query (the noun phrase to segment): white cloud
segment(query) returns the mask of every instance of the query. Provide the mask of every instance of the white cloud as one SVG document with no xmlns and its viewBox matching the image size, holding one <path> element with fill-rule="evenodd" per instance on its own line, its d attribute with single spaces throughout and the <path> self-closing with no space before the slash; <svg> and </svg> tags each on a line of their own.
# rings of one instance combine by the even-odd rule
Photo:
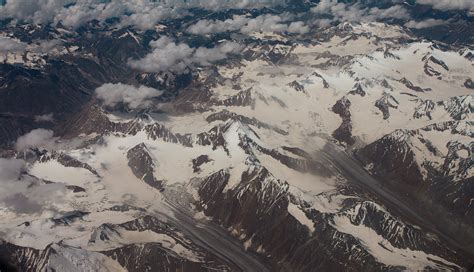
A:
<svg viewBox="0 0 474 272">
<path fill-rule="evenodd" d="M 62 9 L 56 14 L 52 20 L 55 24 L 61 22 L 64 26 L 76 28 L 90 21 L 95 20 L 103 21 L 110 18 L 120 18 L 120 26 L 134 26 L 142 30 L 152 29 L 161 20 L 181 15 L 183 13 L 173 8 L 156 4 L 149 1 L 131 1 L 119 0 L 108 3 L 92 3 L 83 1 L 79 1 L 74 5 Z"/>
<path fill-rule="evenodd" d="M 135 7 L 132 14 L 128 15 L 122 15 L 120 25 L 123 26 L 134 26 L 138 28 L 143 30 L 152 29 L 161 21 L 165 19 L 171 18 L 175 18 L 179 17 L 185 13 L 179 10 L 167 7 L 160 6 L 156 6 L 151 8 L 143 7 Z"/>
<path fill-rule="evenodd" d="M 427 28 L 440 25 L 446 24 L 450 21 L 438 19 L 434 19 L 430 18 L 422 21 L 416 21 L 412 20 L 406 23 L 405 25 L 406 27 L 418 29 Z"/>
<path fill-rule="evenodd" d="M 249 20 L 248 23 L 241 28 L 241 33 L 264 32 L 282 32 L 289 31 L 289 24 L 285 23 L 293 18 L 290 14 L 277 15 L 265 14 Z M 296 29 L 294 25 L 291 29 L 297 32 L 295 33 L 305 33 L 309 30 L 308 28 Z"/>
<path fill-rule="evenodd" d="M 53 131 L 44 129 L 35 129 L 24 135 L 19 137 L 16 142 L 16 149 L 20 151 L 31 148 L 41 148 L 50 149 L 54 148 L 55 142 L 58 138 L 54 137 Z"/>
<path fill-rule="evenodd" d="M 338 0 L 321 0 L 319 4 L 312 8 L 311 11 L 316 14 L 322 14 L 329 13 L 332 7 L 336 6 L 338 4 Z"/>
<path fill-rule="evenodd" d="M 77 28 L 86 23 L 92 20 L 97 19 L 101 19 L 102 12 L 106 6 L 102 5 L 98 5 L 94 8 L 90 8 L 89 6 L 76 4 L 71 6 L 68 8 L 59 9 L 61 10 L 57 13 L 52 20 L 56 24 L 60 22 L 66 27 Z"/>
<path fill-rule="evenodd" d="M 408 12 L 403 6 L 399 5 L 395 5 L 385 9 L 380 9 L 376 7 L 369 9 L 368 14 L 376 17 L 376 19 L 392 18 L 403 19 L 409 19 L 410 17 Z"/>
<path fill-rule="evenodd" d="M 191 58 L 191 62 L 203 66 L 207 66 L 213 63 L 227 58 L 228 55 L 235 54 L 239 53 L 242 49 L 242 46 L 238 43 L 226 41 L 213 48 L 200 47 L 195 50 Z"/>
<path fill-rule="evenodd" d="M 212 48 L 198 47 L 200 48 L 192 48 L 188 45 L 184 43 L 176 43 L 168 37 L 161 37 L 160 39 L 150 42 L 153 51 L 140 60 L 130 60 L 129 65 L 136 69 L 148 72 L 159 72 L 163 71 L 182 72 L 187 68 L 191 68 L 195 66 L 206 66 L 223 59 L 227 58 L 229 55 L 239 53 L 242 48 L 238 43 L 226 41 Z"/>
<path fill-rule="evenodd" d="M 312 22 L 315 25 L 319 27 L 324 27 L 322 28 L 330 26 L 333 21 L 332 19 L 317 19 Z"/>
<path fill-rule="evenodd" d="M 287 29 L 287 25 L 283 23 L 283 17 L 269 14 L 264 14 L 266 15 L 259 16 L 254 19 L 249 20 L 249 21 L 246 25 L 242 27 L 241 31 L 244 33 L 249 33 L 261 31 L 266 32 L 283 32 Z"/>
<path fill-rule="evenodd" d="M 171 5 L 180 6 L 194 7 L 198 7 L 210 9 L 235 8 L 256 8 L 261 7 L 281 5 L 285 5 L 286 0 L 173 0 L 167 2 Z"/>
<path fill-rule="evenodd" d="M 48 113 L 50 114 L 38 115 L 34 117 L 36 123 L 37 122 L 54 122 L 54 114 L 52 113 Z"/>
<path fill-rule="evenodd" d="M 27 51 L 36 53 L 41 54 L 47 54 L 51 52 L 54 48 L 59 48 L 63 41 L 57 40 L 40 40 L 34 43 L 27 44 L 17 39 L 9 38 L 11 37 L 0 36 L 0 54 L 12 53 L 21 54 Z"/>
<path fill-rule="evenodd" d="M 12 17 L 16 19 L 26 21 L 30 21 L 36 23 L 45 23 L 50 21 L 57 13 L 62 11 L 65 5 L 70 4 L 74 2 L 74 0 L 37 0 L 33 1 L 29 0 L 16 0 L 12 1 L 8 0 L 3 7 L 0 7 L 0 18 L 5 18 Z"/>
<path fill-rule="evenodd" d="M 472 0 L 417 0 L 416 2 L 419 4 L 425 5 L 429 5 L 433 6 L 433 8 L 440 10 L 470 10 L 474 11 L 474 1 Z"/>
<path fill-rule="evenodd" d="M 60 47 L 63 43 L 61 40 L 40 40 L 37 47 L 33 49 L 35 52 L 42 53 L 48 53 L 52 50 Z"/>
<path fill-rule="evenodd" d="M 288 29 L 287 31 L 290 33 L 297 33 L 304 34 L 308 32 L 309 32 L 309 26 L 307 26 L 304 22 L 300 21 L 296 21 L 289 24 Z"/>
<path fill-rule="evenodd" d="M 232 19 L 228 19 L 223 21 L 217 20 L 201 20 L 192 25 L 188 27 L 187 32 L 193 34 L 201 34 L 199 35 L 207 34 L 224 32 L 229 31 L 235 31 L 240 30 L 243 26 L 247 24 L 250 19 L 248 17 L 240 15 L 234 15 Z"/>
<path fill-rule="evenodd" d="M 187 32 L 189 33 L 202 35 L 214 33 L 219 33 L 229 31 L 239 31 L 246 34 L 254 32 L 286 32 L 302 34 L 309 32 L 309 28 L 303 21 L 289 22 L 295 17 L 289 14 L 278 15 L 264 14 L 266 15 L 261 15 L 255 18 L 239 15 L 234 15 L 232 19 L 228 19 L 223 21 L 217 20 L 201 20 L 187 28 Z"/>
<path fill-rule="evenodd" d="M 172 0 L 157 2 L 156 3 L 149 0 L 116 0 L 106 3 L 100 0 L 8 0 L 5 6 L 0 6 L 0 18 L 13 18 L 17 20 L 38 23 L 56 23 L 60 22 L 64 25 L 72 28 L 76 28 L 89 21 L 94 20 L 102 21 L 106 19 L 114 17 L 121 18 L 123 25 L 132 25 L 142 29 L 151 29 L 159 21 L 163 19 L 181 15 L 183 14 L 182 10 L 193 7 L 199 7 L 209 9 L 252 7 L 271 6 L 283 4 L 284 0 L 183 0 Z"/>
<path fill-rule="evenodd" d="M 17 159 L 10 159 L 0 158 L 0 182 L 10 181 L 17 180 L 24 169 L 25 167 L 25 161 Z"/>
<path fill-rule="evenodd" d="M 333 21 L 352 22 L 369 22 L 392 18 L 397 19 L 402 19 L 406 20 L 410 18 L 408 11 L 402 5 L 394 5 L 386 9 L 381 9 L 376 7 L 372 8 L 368 8 L 359 3 L 352 4 L 339 2 L 338 0 L 322 0 L 319 4 L 311 9 L 314 14 L 331 16 Z M 321 19 L 317 19 L 315 23 L 317 25 L 321 24 L 326 26 L 328 23 L 327 18 L 323 21 L 318 21 Z"/>
<path fill-rule="evenodd" d="M 108 83 L 101 86 L 102 87 L 97 88 L 95 92 L 98 98 L 102 101 L 104 105 L 108 106 L 113 107 L 121 103 L 126 105 L 132 109 L 143 109 L 149 107 L 151 103 L 151 98 L 160 96 L 163 92 L 158 90 L 144 86 L 137 87 L 129 85 L 119 83 L 115 84 Z"/>
<path fill-rule="evenodd" d="M 46 184 L 38 183 L 38 180 L 34 177 L 26 175 L 22 175 L 23 172 L 27 171 L 26 162 L 18 159 L 8 159 L 0 158 L 0 205 L 12 212 L 26 214 L 38 213 L 49 210 L 55 210 L 54 203 L 61 203 L 65 202 L 61 198 L 65 195 L 66 191 L 65 184 L 56 183 L 50 184 Z"/>
<path fill-rule="evenodd" d="M 28 45 L 18 40 L 13 39 L 6 37 L 0 37 L 0 53 L 3 54 L 10 52 L 16 53 L 20 53 L 25 51 L 27 46 Z"/>
<path fill-rule="evenodd" d="M 142 30 L 151 29 L 162 20 L 169 18 L 176 18 L 186 14 L 186 10 L 193 7 L 197 7 L 209 9 L 238 8 L 248 8 L 281 5 L 285 4 L 286 0 L 173 0 L 154 2 L 147 0 L 116 0 L 105 3 L 101 0 L 9 0 L 5 5 L 0 7 L 0 18 L 13 18 L 17 20 L 38 23 L 56 23 L 60 22 L 67 27 L 76 28 L 91 20 L 97 20 L 102 21 L 106 19 L 115 17 L 120 19 L 120 26 L 134 26 Z M 358 2 L 354 4 L 346 3 L 341 3 L 337 0 L 321 0 L 319 4 L 311 9 L 314 14 L 328 14 L 333 16 L 335 20 L 346 21 L 365 21 L 380 20 L 386 18 L 408 19 L 408 13 L 403 6 L 396 4 L 402 2 L 393 0 L 394 5 L 388 9 L 368 8 Z M 416 0 L 418 4 L 431 5 L 434 9 L 447 10 L 474 10 L 474 1 L 470 0 Z M 189 30 L 190 32 L 194 31 L 198 34 L 215 33 L 221 28 L 237 31 L 245 26 L 233 18 L 230 22 L 220 21 L 211 23 L 203 22 L 194 28 L 203 30 Z M 259 26 L 259 20 L 250 23 L 249 29 L 257 29 L 273 31 L 291 31 L 295 33 L 305 33 L 309 27 L 296 28 L 296 27 L 289 28 L 291 23 L 284 24 L 280 21 L 276 21 L 274 25 L 270 24 L 271 20 Z M 206 29 L 206 23 L 213 29 Z M 228 26 L 229 23 L 236 26 Z"/>
<path fill-rule="evenodd" d="M 190 64 L 191 58 L 195 50 L 184 43 L 177 44 L 167 37 L 163 37 L 155 41 L 150 42 L 150 46 L 152 47 L 153 51 L 140 60 L 133 60 L 129 62 L 130 66 L 136 69 L 149 72 L 168 71 L 166 70 L 182 71 Z"/>
</svg>

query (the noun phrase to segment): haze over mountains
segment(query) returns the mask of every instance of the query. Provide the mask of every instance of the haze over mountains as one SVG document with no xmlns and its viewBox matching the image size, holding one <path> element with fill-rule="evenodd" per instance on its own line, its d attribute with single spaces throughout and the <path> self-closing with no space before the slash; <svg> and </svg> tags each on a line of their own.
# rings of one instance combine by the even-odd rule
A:
<svg viewBox="0 0 474 272">
<path fill-rule="evenodd" d="M 474 264 L 474 82 L 473 1 L 388 1 L 236 1 L 182 1 L 8 0 L 0 6 L 0 258 L 1 271 L 459 271 L 471 271 Z"/>
</svg>

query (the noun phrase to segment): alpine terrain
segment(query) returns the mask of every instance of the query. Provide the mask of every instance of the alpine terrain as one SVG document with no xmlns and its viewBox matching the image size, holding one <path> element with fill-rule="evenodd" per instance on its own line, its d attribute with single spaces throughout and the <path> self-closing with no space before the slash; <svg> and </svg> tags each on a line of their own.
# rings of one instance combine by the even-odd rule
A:
<svg viewBox="0 0 474 272">
<path fill-rule="evenodd" d="M 474 2 L 467 0 L 348 1 L 338 0 L 168 0 L 5 0 L 0 4 L 0 271 L 471 271 L 474 267 Z"/>
</svg>

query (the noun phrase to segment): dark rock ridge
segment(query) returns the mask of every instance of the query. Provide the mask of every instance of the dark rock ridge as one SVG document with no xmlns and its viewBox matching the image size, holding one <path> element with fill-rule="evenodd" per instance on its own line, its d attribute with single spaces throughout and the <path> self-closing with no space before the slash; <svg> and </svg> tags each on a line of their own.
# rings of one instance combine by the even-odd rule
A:
<svg viewBox="0 0 474 272">
<path fill-rule="evenodd" d="M 423 137 L 423 131 L 448 132 L 454 135 L 458 134 L 472 137 L 472 132 L 461 129 L 465 127 L 472 127 L 472 124 L 468 125 L 462 121 L 452 121 L 430 125 L 419 130 L 398 130 L 356 151 L 355 155 L 369 171 L 389 188 L 422 212 L 438 222 L 443 222 L 442 228 L 449 233 L 465 233 L 465 244 L 474 241 L 472 225 L 474 223 L 470 206 L 473 196 L 474 179 L 469 173 L 474 166 L 472 155 L 472 143 L 467 145 L 454 141 L 448 142 L 448 154 L 443 154 L 433 146 L 431 142 Z M 435 156 L 444 162 L 440 165 L 427 161 L 419 161 L 417 154 L 420 150 L 420 144 L 425 146 L 429 156 Z M 461 156 L 462 151 L 465 155 Z"/>
<path fill-rule="evenodd" d="M 161 221 L 154 217 L 149 216 L 146 216 L 121 224 L 105 224 L 98 227 L 93 233 L 89 241 L 89 245 L 101 242 L 114 242 L 115 237 L 120 237 L 120 230 L 136 232 L 150 231 L 159 234 L 163 234 L 168 236 L 176 242 L 176 245 L 181 246 L 196 253 L 199 259 L 194 260 L 183 257 L 160 243 L 151 242 L 140 244 L 121 245 L 119 242 L 114 249 L 98 252 L 92 252 L 92 254 L 107 256 L 115 260 L 123 267 L 129 271 L 147 271 L 150 269 L 154 271 L 226 271 L 238 269 L 232 265 L 220 259 L 203 248 L 194 244 L 186 237 L 181 234 L 177 228 L 170 224 Z M 4 271 L 50 271 L 55 269 L 54 264 L 52 260 L 59 257 L 69 265 L 76 267 L 83 264 L 75 264 L 73 259 L 64 258 L 61 251 L 65 249 L 80 251 L 82 249 L 72 248 L 61 243 L 48 245 L 45 249 L 41 250 L 25 247 L 17 246 L 0 240 L 0 264 L 4 264 L 9 269 Z"/>
<path fill-rule="evenodd" d="M 362 97 L 363 97 L 367 94 L 366 93 L 361 83 L 359 82 L 353 86 L 352 90 L 347 93 L 353 95 L 358 95 Z"/>
<path fill-rule="evenodd" d="M 229 151 L 226 145 L 225 137 L 224 136 L 225 134 L 232 125 L 232 122 L 229 122 L 223 125 L 218 125 L 210 129 L 209 131 L 198 134 L 196 138 L 197 138 L 196 142 L 197 144 L 206 146 L 211 145 L 214 150 L 218 148 L 218 147 L 222 147 L 229 155 Z"/>
<path fill-rule="evenodd" d="M 175 134 L 165 127 L 165 126 L 158 123 L 147 124 L 149 115 L 139 115 L 133 120 L 126 122 L 111 122 L 104 111 L 99 106 L 93 105 L 84 109 L 83 114 L 79 115 L 79 117 L 71 122 L 71 124 L 64 128 L 67 137 L 71 138 L 79 136 L 81 134 L 89 135 L 95 133 L 99 133 L 103 135 L 114 133 L 122 133 L 128 135 L 136 135 L 143 130 L 148 138 L 154 140 L 160 139 L 166 142 L 177 143 L 189 147 L 193 146 L 191 135 L 187 134 L 183 135 L 179 134 Z"/>
<path fill-rule="evenodd" d="M 3 33 L 17 37 L 24 42 L 38 42 L 38 39 L 63 41 L 61 54 L 49 54 L 41 57 L 42 64 L 9 65 L 3 62 L 0 66 L 0 102 L 1 114 L 8 114 L 9 118 L 0 118 L 0 127 L 7 128 L 14 125 L 16 129 L 1 131 L 0 138 L 0 143 L 4 145 L 36 127 L 35 116 L 54 113 L 56 123 L 64 123 L 75 115 L 89 102 L 95 89 L 102 84 L 110 82 L 136 83 L 139 73 L 132 71 L 124 64 L 130 57 L 142 55 L 147 50 L 144 46 L 133 39 L 131 35 L 121 36 L 132 30 L 121 29 L 116 31 L 94 28 L 87 31 L 78 31 L 73 33 L 60 27 L 55 28 L 47 25 L 20 25 L 14 26 L 1 26 Z M 75 45 L 75 51 L 70 48 Z"/>
<path fill-rule="evenodd" d="M 226 99 L 216 101 L 212 104 L 216 105 L 221 106 L 240 106 L 244 107 L 246 106 L 250 106 L 253 108 L 255 105 L 255 101 L 252 96 L 252 88 L 243 91 L 241 91 L 234 95 Z"/>
<path fill-rule="evenodd" d="M 407 88 L 416 92 L 425 92 L 432 91 L 432 89 L 430 88 L 423 88 L 419 86 L 414 85 L 412 82 L 405 78 L 403 78 L 398 81 L 405 85 Z"/>
<path fill-rule="evenodd" d="M 333 221 L 335 217 L 343 216 L 348 218 L 352 224 L 370 227 L 395 246 L 432 252 L 445 256 L 449 259 L 454 258 L 455 253 L 446 249 L 442 244 L 430 238 L 421 230 L 403 223 L 395 217 L 387 215 L 385 211 L 371 202 L 347 202 L 348 208 L 343 210 L 338 214 L 328 216 L 311 209 L 304 212 L 314 222 L 315 232 L 310 231 L 288 212 L 288 206 L 293 202 L 298 203 L 298 199 L 290 193 L 288 184 L 273 177 L 265 168 L 255 165 L 242 174 L 240 184 L 231 189 L 225 190 L 230 177 L 228 170 L 221 170 L 201 180 L 194 180 L 192 185 L 197 188 L 200 199 L 197 204 L 203 209 L 206 215 L 211 216 L 220 224 L 227 228 L 237 237 L 247 244 L 249 251 L 260 253 L 270 259 L 273 271 L 308 271 L 321 270 L 334 271 L 338 270 L 351 271 L 377 271 L 391 269 L 402 269 L 381 264 L 370 254 L 361 242 L 352 236 L 338 231 Z M 291 238 L 286 233 L 292 233 Z"/>
<path fill-rule="evenodd" d="M 439 102 L 439 104 L 442 104 L 447 112 L 449 112 L 449 113 L 453 119 L 458 120 L 463 120 L 467 118 L 469 114 L 470 114 L 474 113 L 474 96 L 472 95 L 466 95 L 464 96 L 458 96 L 452 97 L 447 100 Z"/>
<path fill-rule="evenodd" d="M 117 225 L 101 226 L 98 230 L 101 236 L 105 238 L 107 233 L 114 232 L 118 229 L 122 229 L 128 231 L 134 231 L 138 232 L 149 231 L 156 233 L 168 235 L 179 245 L 196 253 L 201 260 L 199 261 L 193 261 L 178 255 L 174 252 L 158 243 L 146 243 L 141 245 L 137 244 L 128 245 L 111 250 L 102 252 L 104 254 L 116 260 L 125 268 L 129 271 L 147 271 L 151 269 L 153 271 L 205 271 L 228 270 L 234 267 L 221 260 L 204 249 L 190 242 L 190 240 L 183 236 L 176 227 L 168 223 L 163 222 L 156 218 L 151 216 L 146 216 L 132 221 Z"/>
<path fill-rule="evenodd" d="M 462 96 L 456 96 L 445 100 L 434 102 L 436 101 L 418 99 L 418 104 L 415 109 L 414 118 L 420 118 L 426 115 L 431 121 L 432 117 L 432 113 L 438 108 L 442 108 L 455 120 L 465 120 L 468 116 L 474 112 L 473 95 L 464 95 Z"/>
<path fill-rule="evenodd" d="M 318 176 L 324 176 L 328 177 L 331 176 L 331 171 L 322 163 L 316 160 L 307 153 L 299 149 L 295 148 L 283 147 L 282 150 L 292 153 L 297 156 L 290 156 L 278 149 L 271 149 L 263 147 L 258 144 L 250 137 L 246 135 L 242 135 L 240 139 L 241 141 L 239 145 L 247 154 L 256 159 L 255 150 L 269 156 L 281 163 L 283 165 L 291 169 L 304 173 L 312 173 Z"/>
<path fill-rule="evenodd" d="M 377 100 L 376 99 L 375 105 L 383 114 L 383 118 L 384 120 L 389 119 L 390 115 L 390 108 L 392 108 L 397 109 L 398 107 L 399 102 L 389 93 L 385 92 L 382 96 L 382 97 Z"/>
<path fill-rule="evenodd" d="M 449 67 L 447 65 L 444 61 L 440 60 L 429 54 L 425 56 L 424 56 L 422 60 L 424 61 L 424 71 L 428 76 L 437 77 L 438 79 L 442 79 L 442 73 L 436 70 L 433 66 L 433 64 L 440 67 L 446 71 L 449 71 Z"/>
<path fill-rule="evenodd" d="M 100 178 L 100 176 L 96 170 L 92 167 L 86 163 L 79 161 L 68 155 L 60 152 L 52 151 L 51 153 L 47 153 L 39 157 L 38 161 L 44 163 L 53 160 L 55 160 L 61 164 L 66 167 L 77 168 L 82 168 L 87 170 L 93 174 L 97 177 Z"/>
<path fill-rule="evenodd" d="M 278 133 L 282 135 L 288 135 L 288 132 L 285 131 L 275 126 L 270 125 L 260 121 L 255 118 L 251 118 L 231 112 L 227 110 L 223 110 L 220 112 L 214 113 L 208 116 L 206 119 L 207 122 L 211 123 L 215 121 L 226 121 L 230 120 L 234 121 L 238 121 L 244 124 L 254 126 L 258 128 L 263 128 L 271 130 Z"/>
<path fill-rule="evenodd" d="M 434 110 L 436 106 L 436 103 L 431 100 L 423 100 L 419 99 L 419 104 L 416 106 L 415 111 L 413 115 L 413 117 L 418 119 L 424 117 L 422 116 L 426 116 L 430 119 L 428 120 L 432 120 L 432 113 Z"/>
<path fill-rule="evenodd" d="M 151 156 L 147 146 L 143 143 L 141 143 L 128 150 L 127 154 L 128 164 L 133 173 L 138 179 L 142 180 L 149 185 L 160 190 L 164 189 L 162 188 L 162 182 L 156 179 L 154 175 L 154 169 L 156 165 L 155 160 Z"/>
<path fill-rule="evenodd" d="M 77 220 L 82 220 L 84 216 L 88 215 L 89 213 L 90 212 L 79 211 L 81 210 L 77 210 L 73 211 L 67 212 L 59 216 L 53 217 L 52 220 L 56 225 L 68 225 Z"/>
<path fill-rule="evenodd" d="M 329 88 L 329 84 L 324 77 L 320 74 L 316 72 L 314 72 L 311 74 L 322 79 L 323 83 L 323 87 L 325 88 Z"/>
<path fill-rule="evenodd" d="M 302 92 L 305 93 L 305 89 L 303 85 L 302 85 L 296 81 L 293 81 L 289 83 L 288 86 L 292 88 L 298 92 Z"/>
<path fill-rule="evenodd" d="M 204 164 L 208 163 L 212 161 L 207 155 L 201 155 L 196 158 L 192 160 L 193 168 L 194 173 L 200 172 L 201 171 L 200 166 L 202 166 Z"/>
<path fill-rule="evenodd" d="M 354 144 L 355 140 L 352 135 L 352 125 L 350 109 L 351 103 L 349 99 L 345 95 L 332 106 L 332 111 L 337 114 L 342 118 L 342 122 L 340 126 L 332 133 L 333 137 L 341 142 L 343 142 L 350 146 Z"/>
<path fill-rule="evenodd" d="M 474 89 L 474 81 L 473 83 L 472 79 L 467 79 L 464 84 L 465 87 L 470 89 Z"/>
<path fill-rule="evenodd" d="M 368 145 L 356 153 L 357 157 L 363 161 L 363 164 L 370 168 L 371 173 L 377 173 L 383 169 L 383 173 L 378 174 L 383 175 L 386 180 L 396 179 L 414 187 L 420 186 L 419 182 L 423 180 L 420 167 L 416 162 L 415 154 L 410 145 L 409 142 L 410 137 L 415 136 L 415 132 L 404 130 L 398 130 Z M 369 166 L 372 162 L 374 165 Z M 364 158 L 368 160 L 367 162 Z"/>
<path fill-rule="evenodd" d="M 187 147 L 191 147 L 193 146 L 192 139 L 191 135 L 189 134 L 182 135 L 178 133 L 179 134 L 175 134 L 162 125 L 155 123 L 154 124 L 145 126 L 144 130 L 147 134 L 148 138 L 154 140 L 161 139 L 166 142 L 174 143 L 178 143 L 182 145 Z"/>
</svg>

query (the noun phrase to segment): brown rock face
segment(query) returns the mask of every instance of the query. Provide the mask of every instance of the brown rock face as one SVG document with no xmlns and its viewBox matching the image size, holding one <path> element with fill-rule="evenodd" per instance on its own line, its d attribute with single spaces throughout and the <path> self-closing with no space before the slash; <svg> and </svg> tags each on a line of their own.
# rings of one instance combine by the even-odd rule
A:
<svg viewBox="0 0 474 272">
<path fill-rule="evenodd" d="M 208 252 L 204 249 L 190 242 L 188 238 L 182 236 L 178 229 L 171 224 L 163 222 L 156 218 L 151 216 L 146 216 L 135 220 L 118 225 L 114 225 L 106 227 L 108 232 L 117 228 L 124 229 L 128 231 L 150 231 L 161 234 L 164 234 L 170 237 L 181 247 L 198 252 L 201 261 L 193 261 L 178 255 L 174 252 L 158 243 L 149 243 L 128 245 L 112 250 L 101 252 L 105 255 L 109 256 L 116 260 L 125 268 L 129 271 L 212 271 L 220 270 L 227 271 L 236 268 Z"/>
<path fill-rule="evenodd" d="M 416 92 L 425 92 L 432 91 L 432 89 L 430 88 L 423 88 L 419 86 L 414 85 L 412 82 L 405 78 L 403 78 L 398 81 L 400 82 L 406 86 L 407 88 L 412 90 Z"/>
<path fill-rule="evenodd" d="M 473 191 L 474 186 L 473 179 L 467 172 L 474 166 L 471 147 L 456 141 L 450 141 L 447 146 L 448 154 L 441 154 L 428 139 L 423 138 L 418 130 L 398 130 L 354 152 L 356 157 L 373 175 L 386 184 L 387 188 L 401 199 L 408 202 L 413 208 L 439 224 L 441 229 L 453 237 L 464 237 L 460 244 L 467 244 L 467 249 L 474 239 L 472 232 L 473 219 L 470 204 L 471 200 L 474 196 Z M 423 144 L 431 155 L 443 158 L 444 163 L 437 165 L 425 161 L 420 163 L 416 157 L 417 147 L 411 143 L 418 140 Z M 465 134 L 464 131 L 457 131 L 458 123 L 452 121 L 431 125 L 423 128 L 419 131 L 449 131 L 453 134 Z M 467 154 L 467 157 L 458 156 L 460 153 Z"/>
<path fill-rule="evenodd" d="M 375 106 L 383 113 L 383 116 L 384 120 L 389 119 L 390 115 L 390 108 L 394 108 L 394 109 L 398 108 L 398 102 L 393 96 L 388 93 L 384 93 L 381 98 L 380 98 L 375 102 Z"/>
<path fill-rule="evenodd" d="M 255 167 L 243 173 L 241 183 L 235 188 L 225 191 L 230 175 L 226 170 L 219 171 L 209 176 L 196 184 L 201 201 L 197 205 L 202 208 L 207 216 L 211 216 L 220 224 L 229 229 L 237 236 L 251 242 L 247 250 L 259 253 L 264 256 L 268 256 L 273 271 L 317 271 L 321 270 L 334 271 L 340 270 L 351 271 L 371 270 L 372 271 L 383 270 L 383 265 L 377 263 L 374 258 L 359 245 L 354 237 L 338 232 L 328 224 L 324 216 L 313 210 L 311 216 L 315 222 L 316 231 L 312 233 L 287 211 L 291 198 L 288 184 L 275 179 L 265 168 Z"/>
<path fill-rule="evenodd" d="M 154 171 L 155 163 L 149 152 L 147 147 L 143 142 L 130 149 L 127 153 L 127 157 L 129 161 L 128 165 L 136 177 L 142 180 L 149 185 L 160 190 L 163 189 L 161 181 L 158 181 L 154 176 Z"/>
<path fill-rule="evenodd" d="M 337 114 L 342 118 L 342 122 L 340 126 L 333 132 L 333 137 L 341 142 L 343 142 L 349 145 L 354 145 L 355 141 L 352 135 L 352 125 L 350 109 L 351 103 L 349 99 L 345 96 L 337 101 L 335 105 L 332 107 L 332 111 Z"/>
<path fill-rule="evenodd" d="M 415 155 L 413 151 L 403 139 L 406 137 L 410 137 L 409 132 L 399 131 L 398 138 L 392 135 L 388 135 L 377 141 L 366 146 L 356 152 L 357 158 L 362 161 L 364 165 L 372 165 L 369 170 L 376 176 L 381 177 L 385 180 L 394 180 L 416 188 L 422 186 L 421 182 L 423 178 L 420 170 L 416 163 Z"/>
<path fill-rule="evenodd" d="M 192 160 L 193 168 L 194 173 L 200 172 L 201 171 L 200 166 L 207 163 L 213 161 L 206 155 L 201 155 L 196 158 Z"/>
</svg>

